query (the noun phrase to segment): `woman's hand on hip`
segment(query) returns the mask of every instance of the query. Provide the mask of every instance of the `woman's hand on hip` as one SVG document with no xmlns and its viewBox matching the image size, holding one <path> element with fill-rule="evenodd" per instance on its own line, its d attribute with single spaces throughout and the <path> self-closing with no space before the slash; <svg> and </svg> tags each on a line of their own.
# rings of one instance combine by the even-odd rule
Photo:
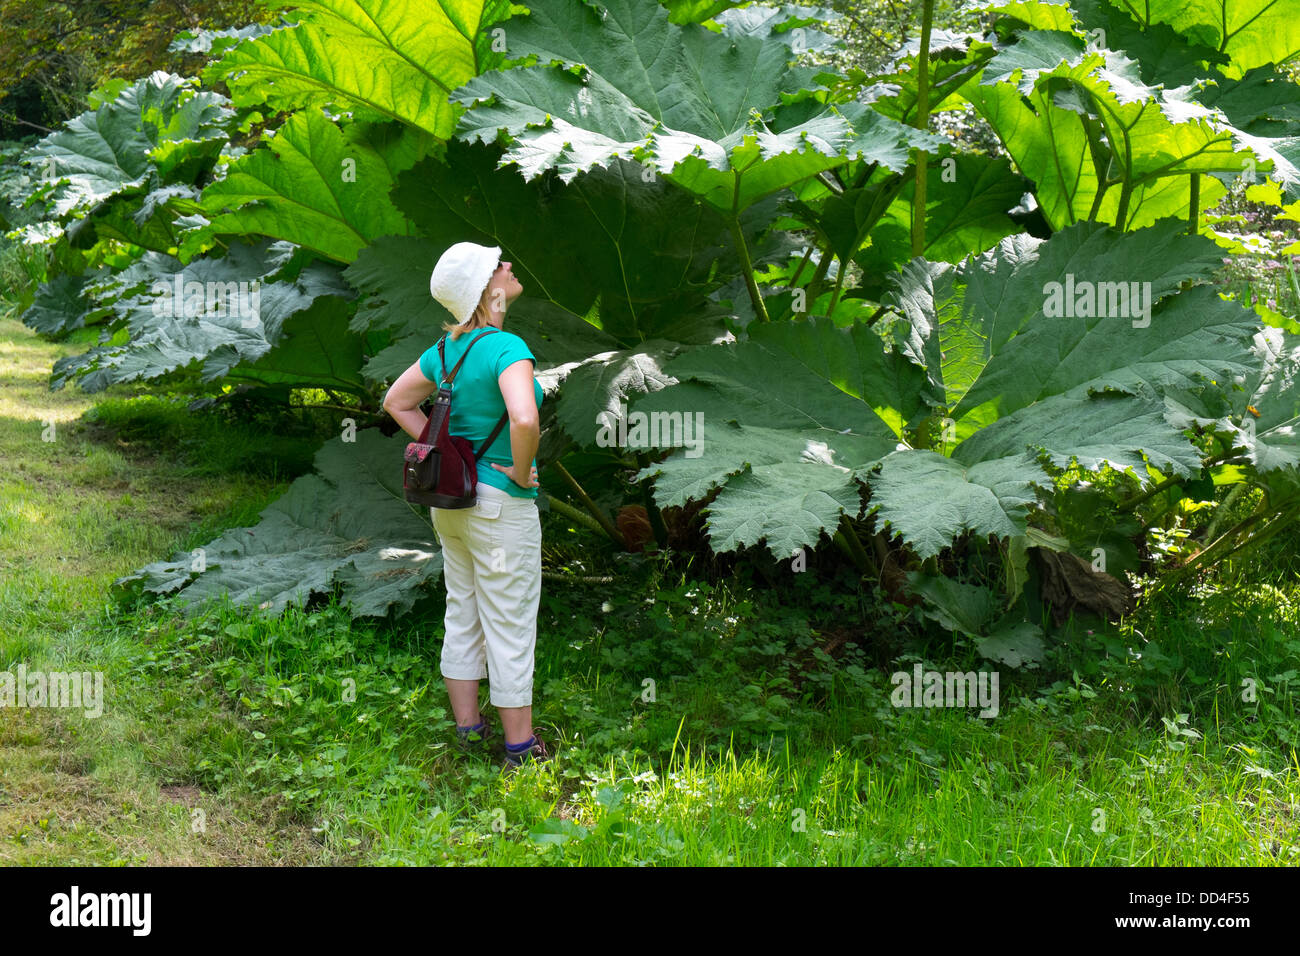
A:
<svg viewBox="0 0 1300 956">
<path fill-rule="evenodd" d="M 540 487 L 537 478 L 537 470 L 536 466 L 531 466 L 530 471 L 529 480 L 527 484 L 521 483 L 516 479 L 514 466 L 504 467 L 495 463 L 490 463 L 493 468 L 503 473 L 513 482 L 520 487 L 531 488 Z"/>
</svg>

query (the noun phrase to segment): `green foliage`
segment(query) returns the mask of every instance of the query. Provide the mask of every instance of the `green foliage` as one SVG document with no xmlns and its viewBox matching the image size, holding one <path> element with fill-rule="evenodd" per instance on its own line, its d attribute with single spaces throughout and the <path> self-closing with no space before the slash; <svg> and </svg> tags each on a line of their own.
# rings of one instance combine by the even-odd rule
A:
<svg viewBox="0 0 1300 956">
<path fill-rule="evenodd" d="M 535 56 L 538 64 L 486 75 L 467 83 L 457 100 L 472 108 L 461 120 L 459 136 L 488 141 L 504 129 L 512 139 L 504 161 L 516 164 L 527 179 L 554 168 L 564 181 L 618 158 L 639 160 L 733 219 L 763 197 L 856 158 L 901 170 L 908 146 L 938 143 L 856 103 L 828 106 L 807 95 L 821 89 L 810 68 L 792 66 L 789 36 L 775 32 L 776 17 L 761 24 L 726 19 L 719 34 L 693 24 L 680 27 L 666 21 L 658 5 L 640 0 L 619 0 L 608 14 L 584 4 L 544 0 L 511 33 L 512 54 Z"/>
<path fill-rule="evenodd" d="M 118 0 L 111 4 L 69 0 L 3 0 L 0 4 L 0 20 L 5 26 L 5 43 L 0 49 L 0 139 L 29 133 L 36 129 L 55 126 L 89 107 L 97 105 L 90 90 L 108 81 L 123 83 L 156 71 L 185 72 L 186 47 L 171 43 L 179 30 L 191 30 L 267 21 L 275 15 L 252 0 L 188 0 L 183 5 L 170 0 Z"/>
<path fill-rule="evenodd" d="M 476 75 L 497 65 L 504 58 L 493 50 L 493 25 L 522 9 L 504 0 L 426 3 L 415 0 L 351 0 L 347 2 L 301 2 L 294 5 L 295 23 L 237 44 L 205 70 L 206 79 L 226 82 L 237 105 L 266 105 L 274 110 L 295 111 L 318 107 L 335 107 L 393 119 L 443 139 L 451 134 L 457 113 L 447 94 Z"/>
<path fill-rule="evenodd" d="M 655 476 L 655 498 L 660 507 L 680 505 L 722 489 L 709 505 L 708 529 L 713 550 L 727 551 L 765 541 L 772 554 L 781 559 L 804 547 L 816 547 L 822 529 L 834 529 L 842 516 L 854 517 L 862 510 L 856 474 L 892 451 L 898 440 L 894 429 L 918 402 L 907 386 L 920 378 L 868 328 L 840 329 L 824 318 L 798 326 L 779 324 L 755 329 L 744 342 L 688 351 L 670 361 L 663 370 L 681 382 L 634 403 L 631 410 L 672 425 L 674 414 L 694 431 L 701 415 L 706 433 L 695 434 L 691 445 L 643 471 L 639 477 Z M 649 448 L 661 438 L 629 432 L 628 446 Z M 847 388 L 836 387 L 846 377 Z"/>
<path fill-rule="evenodd" d="M 925 236 L 924 258 L 931 261 L 958 262 L 972 254 L 983 253 L 1005 237 L 1022 229 L 1008 214 L 1031 188 L 1031 182 L 1012 171 L 1008 160 L 955 152 L 934 158 L 927 169 Z M 884 214 L 870 226 L 870 243 L 864 246 L 862 234 L 850 236 L 848 244 L 837 244 L 836 251 L 843 262 L 851 258 L 869 275 L 886 275 L 911 257 L 911 219 L 915 196 L 915 179 L 906 181 Z M 847 204 L 847 192 L 833 198 L 838 204 Z M 856 203 L 859 210 L 864 206 L 860 198 Z M 855 218 L 859 222 L 866 218 L 859 213 Z"/>
<path fill-rule="evenodd" d="M 1055 229 L 1088 219 L 1138 228 L 1169 216 L 1188 216 L 1191 200 L 1190 175 L 1215 174 L 1234 176 L 1249 168 L 1272 168 L 1289 186 L 1298 182 L 1295 167 L 1265 143 L 1233 129 L 1214 112 L 1195 101 L 1187 90 L 1146 86 L 1137 73 L 1136 62 L 1111 51 L 1086 51 L 1082 42 L 1069 34 L 1034 32 L 990 61 L 980 81 L 967 83 L 961 93 L 996 130 L 1020 168 L 1038 184 L 1037 195 L 1047 220 Z M 1203 200 L 1209 206 L 1225 193 L 1223 185 L 1213 178 L 1202 178 Z"/>
<path fill-rule="evenodd" d="M 586 341 L 578 330 L 566 360 L 589 357 L 609 339 L 628 347 L 658 337 L 686 343 L 712 342 L 723 334 L 722 311 L 709 297 L 741 272 L 741 262 L 729 242 L 728 224 L 723 217 L 660 180 L 646 181 L 638 164 L 619 161 L 563 186 L 553 175 L 526 182 L 513 170 L 498 166 L 503 158 L 499 149 L 452 141 L 441 158 L 429 158 L 399 177 L 393 199 L 421 233 L 429 270 L 435 260 L 435 251 L 461 240 L 500 244 L 517 266 L 527 296 L 547 300 L 576 317 L 584 319 L 595 311 L 594 324 L 605 336 Z M 763 251 L 773 215 L 769 204 L 741 220 L 740 228 L 748 246 Z M 439 324 L 450 319 L 434 302 Z M 567 337 L 556 329 L 557 344 Z M 382 281 L 397 285 L 391 273 Z"/>
<path fill-rule="evenodd" d="M 417 137 L 411 130 L 395 142 L 368 143 L 363 139 L 351 138 L 318 111 L 308 110 L 291 115 L 265 146 L 236 159 L 221 178 L 205 188 L 197 209 L 208 221 L 184 236 L 182 254 L 188 256 L 210 247 L 215 235 L 266 236 L 296 244 L 342 263 L 350 263 L 369 242 L 384 236 L 411 233 L 408 224 L 387 197 L 394 175 L 413 161 L 416 153 L 402 140 Z"/>
<path fill-rule="evenodd" d="M 335 270 L 324 264 L 313 264 L 291 280 L 273 281 L 287 267 L 286 248 L 265 241 L 256 247 L 233 244 L 222 259 L 197 259 L 187 266 L 170 257 L 151 252 L 119 277 L 108 330 L 126 329 L 130 338 L 127 344 L 98 346 L 55 363 L 52 387 L 61 387 L 74 376 L 86 391 L 95 391 L 115 383 L 154 378 L 202 360 L 204 381 L 227 377 L 269 381 L 265 373 L 277 369 L 290 375 L 273 380 L 298 384 L 318 384 L 364 392 L 358 376 L 342 377 L 359 365 L 361 344 L 348 330 L 339 298 L 350 295 Z M 290 369 L 302 370 L 296 379 Z M 310 315 L 294 318 L 310 308 Z M 270 354 L 283 343 L 278 355 Z"/>
<path fill-rule="evenodd" d="M 526 284 L 509 320 L 538 356 L 548 402 L 544 449 L 579 463 L 599 509 L 619 510 L 632 495 L 664 543 L 663 510 L 702 503 L 710 549 L 720 553 L 762 546 L 779 560 L 834 539 L 863 573 L 880 561 L 935 561 L 962 542 L 995 539 L 1008 601 L 963 629 L 1002 661 L 1039 656 L 1011 607 L 1036 600 L 1029 548 L 1113 553 L 1117 573 L 1143 568 L 1147 533 L 1177 537 L 1183 517 L 1214 508 L 1214 487 L 1266 488 L 1268 502 L 1230 526 L 1205 561 L 1238 546 L 1251 528 L 1272 535 L 1299 502 L 1295 333 L 1209 290 L 1222 250 L 1199 232 L 1199 217 L 1238 172 L 1269 177 L 1279 206 L 1297 186 L 1295 85 L 1277 69 L 1293 54 L 1290 29 L 1219 28 L 1258 0 L 1220 9 L 1217 0 L 1138 12 L 1110 0 L 985 4 L 985 33 L 936 32 L 927 61 L 928 115 L 973 104 L 1010 155 L 973 154 L 917 125 L 922 61 L 900 20 L 897 55 L 880 76 L 827 68 L 846 48 L 831 36 L 831 13 L 811 8 L 553 0 L 425 6 L 352 0 L 300 5 L 285 24 L 186 33 L 174 50 L 210 58 L 202 76 L 227 87 L 231 100 L 168 73 L 100 88 L 87 112 L 28 152 L 25 175 L 3 179 L 9 197 L 50 203 L 46 219 L 21 224 L 28 239 L 46 241 L 51 261 L 25 321 L 50 335 L 100 323 L 101 342 L 55 367 L 55 385 L 76 378 L 85 389 L 154 378 L 251 384 L 280 397 L 302 387 L 349 395 L 364 421 L 384 388 L 430 345 L 448 316 L 427 295 L 427 273 L 443 248 L 462 240 L 501 245 Z M 171 283 L 259 283 L 263 316 L 250 326 L 211 307 L 161 315 L 162 289 Z M 301 534 L 274 514 L 260 532 L 276 581 L 306 574 L 305 593 L 277 585 L 273 608 L 346 581 L 333 562 L 309 575 L 293 555 Z M 428 572 L 396 578 L 364 613 L 409 608 Z M 165 577 L 167 589 L 217 594 L 228 568 Z M 374 481 L 323 449 L 337 497 Z M 415 516 L 392 513 L 388 534 L 422 536 Z M 669 426 L 667 435 L 619 426 L 624 412 Z M 260 555 L 226 582 L 239 594 L 254 574 Z M 59 177 L 42 187 L 29 174 L 44 161 Z M 285 502 L 321 493 L 304 478 Z M 921 185 L 914 161 L 930 153 Z"/>
<path fill-rule="evenodd" d="M 664 366 L 680 383 L 633 404 L 637 412 L 703 411 L 706 421 L 719 421 L 696 458 L 684 450 L 646 472 L 657 475 L 656 499 L 662 507 L 710 496 L 708 528 L 715 551 L 753 544 L 765 536 L 777 557 L 814 544 L 820 531 L 833 532 L 841 516 L 857 516 L 856 482 L 866 480 L 875 511 L 921 558 L 936 555 L 964 531 L 1007 537 L 1024 533 L 1037 488 L 1051 489 L 1051 476 L 1035 459 L 1043 454 L 1059 469 L 1077 460 L 1088 470 L 1111 466 L 1145 479 L 1147 467 L 1188 475 L 1200 469 L 1201 454 L 1178 428 L 1166 421 L 1162 390 L 1215 391 L 1209 381 L 1232 382 L 1254 368 L 1253 316 L 1236 305 L 1193 292 L 1173 293 L 1188 278 L 1209 276 L 1214 246 L 1167 224 L 1127 234 L 1081 225 L 1043 242 L 1016 237 L 958 267 L 918 261 L 902 272 L 888 301 L 901 313 L 887 333 L 895 348 L 866 326 L 841 331 L 825 320 L 755 329 L 744 343 L 685 353 Z M 1151 282 L 1149 316 L 1096 304 L 1075 314 L 1074 282 L 1081 292 L 1125 281 L 1128 274 Z M 1052 315 L 1048 286 L 1071 276 L 1070 306 Z M 937 422 L 947 457 L 919 444 Z M 918 444 L 894 451 L 903 438 Z"/>
<path fill-rule="evenodd" d="M 1139 5 L 1126 1 L 1119 4 L 1142 25 L 1167 24 L 1193 42 L 1226 55 L 1230 64 L 1223 73 L 1230 78 L 1239 78 L 1247 71 L 1266 64 L 1282 64 L 1300 55 L 1300 26 L 1284 5 L 1266 0 L 1155 0 Z"/>
<path fill-rule="evenodd" d="M 399 469 L 389 466 L 407 444 L 405 436 L 389 439 L 372 430 L 363 430 L 350 442 L 345 435 L 323 444 L 315 459 L 316 473 L 297 479 L 284 496 L 262 512 L 256 529 L 235 528 L 200 549 L 149 565 L 118 580 L 119 586 L 135 582 L 156 595 L 182 590 L 181 601 L 192 613 L 202 601 L 227 594 L 235 603 L 255 606 L 275 617 L 290 604 L 304 605 L 314 594 L 329 594 L 337 585 L 355 616 L 383 616 L 396 606 L 398 613 L 411 609 L 420 594 L 420 585 L 441 573 L 441 557 L 431 526 L 415 517 L 415 509 L 401 498 Z"/>
<path fill-rule="evenodd" d="M 64 129 L 52 133 L 23 157 L 41 184 L 30 192 L 27 199 L 46 202 L 53 216 L 65 219 L 71 214 L 82 214 L 126 193 L 139 198 L 167 183 L 194 181 L 197 170 L 211 166 L 227 137 L 227 128 L 234 115 L 219 94 L 197 90 L 193 81 L 159 71 L 126 87 L 111 100 L 70 120 Z"/>
<path fill-rule="evenodd" d="M 200 53 L 216 55 L 244 40 L 262 36 L 273 31 L 273 27 L 255 22 L 244 27 L 213 30 L 200 29 L 182 31 L 169 46 L 169 51 L 184 53 Z"/>
</svg>

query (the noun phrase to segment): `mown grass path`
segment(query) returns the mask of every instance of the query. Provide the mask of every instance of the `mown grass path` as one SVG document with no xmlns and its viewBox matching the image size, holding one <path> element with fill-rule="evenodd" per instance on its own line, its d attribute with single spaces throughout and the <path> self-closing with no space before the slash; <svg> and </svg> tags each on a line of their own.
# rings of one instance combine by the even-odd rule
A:
<svg viewBox="0 0 1300 956">
<path fill-rule="evenodd" d="M 190 526 L 226 512 L 245 497 L 265 495 L 269 482 L 234 476 L 187 478 L 173 459 L 100 434 L 80 418 L 99 398 L 72 388 L 52 392 L 47 385 L 54 360 L 85 347 L 45 342 L 12 318 L 0 320 L 0 601 L 0 671 L 23 662 L 30 671 L 106 671 L 104 715 L 90 719 L 80 711 L 35 707 L 0 709 L 0 864 L 157 865 L 307 863 L 318 860 L 321 847 L 306 827 L 278 822 L 273 801 L 209 794 L 185 781 L 187 737 L 194 729 L 154 713 L 154 694 L 116 694 L 112 676 L 137 647 L 96 627 L 113 579 L 165 553 Z M 208 707 L 205 721 L 212 725 L 232 722 L 217 707 Z M 106 394 L 133 394 L 121 386 Z M 165 679 L 153 690 L 165 692 Z"/>
</svg>

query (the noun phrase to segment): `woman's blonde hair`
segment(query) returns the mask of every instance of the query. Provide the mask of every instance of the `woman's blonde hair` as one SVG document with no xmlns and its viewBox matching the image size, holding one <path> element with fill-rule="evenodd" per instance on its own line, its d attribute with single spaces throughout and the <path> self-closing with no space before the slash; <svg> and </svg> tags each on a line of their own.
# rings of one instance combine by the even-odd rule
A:
<svg viewBox="0 0 1300 956">
<path fill-rule="evenodd" d="M 488 303 L 489 289 L 485 287 L 479 301 L 470 317 L 463 323 L 443 322 L 443 328 L 450 336 L 454 340 L 463 334 L 488 325 L 490 316 L 490 308 Z"/>
</svg>

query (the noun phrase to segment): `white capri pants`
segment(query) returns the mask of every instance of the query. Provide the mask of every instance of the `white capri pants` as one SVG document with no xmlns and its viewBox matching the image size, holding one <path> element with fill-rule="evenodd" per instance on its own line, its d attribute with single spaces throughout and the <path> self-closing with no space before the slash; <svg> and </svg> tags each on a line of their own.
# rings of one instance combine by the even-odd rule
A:
<svg viewBox="0 0 1300 956">
<path fill-rule="evenodd" d="M 463 680 L 489 679 L 490 701 L 495 708 L 531 706 L 537 624 L 541 584 L 541 537 L 540 518 L 535 498 L 517 498 L 498 488 L 478 482 L 474 507 L 459 509 L 430 509 L 432 522 L 442 549 L 446 593 L 445 636 L 441 659 L 442 677 Z"/>
</svg>

